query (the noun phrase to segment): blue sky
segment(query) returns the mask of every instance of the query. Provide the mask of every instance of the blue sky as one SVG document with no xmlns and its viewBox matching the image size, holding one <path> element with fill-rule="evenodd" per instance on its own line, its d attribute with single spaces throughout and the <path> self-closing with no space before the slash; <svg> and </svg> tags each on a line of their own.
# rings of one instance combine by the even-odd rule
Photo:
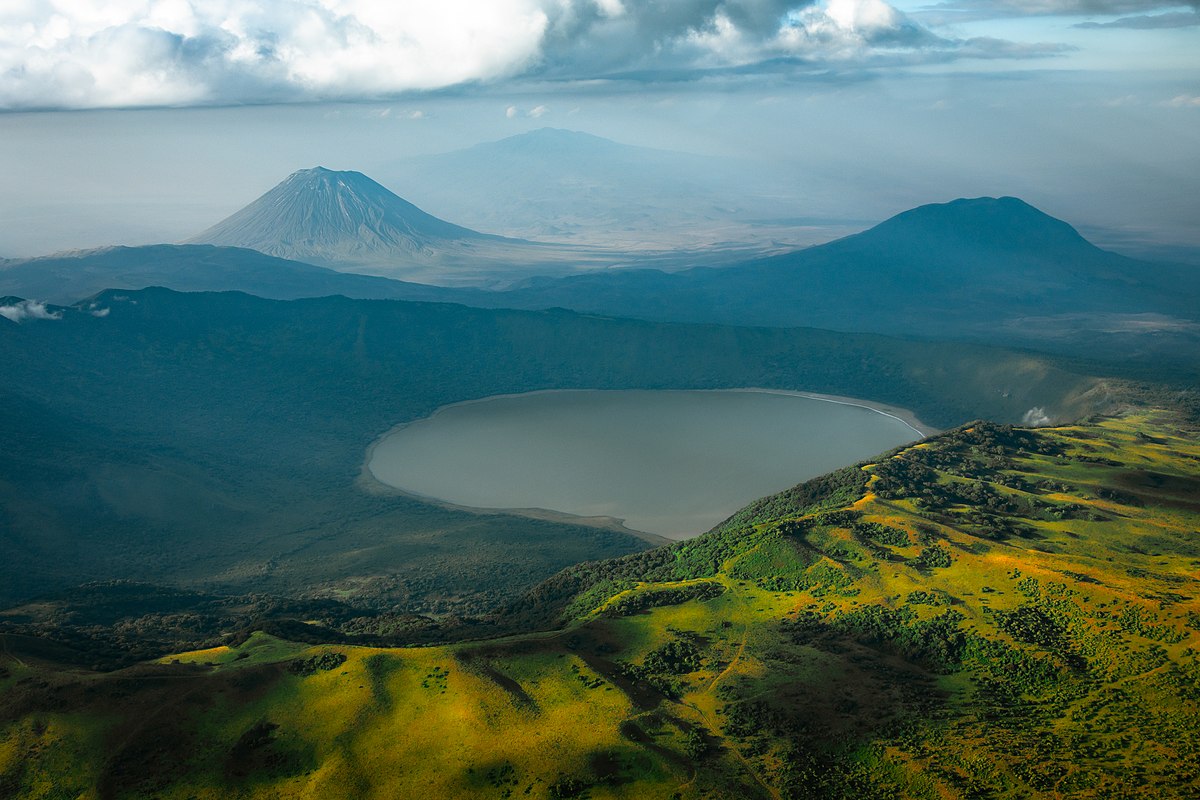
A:
<svg viewBox="0 0 1200 800">
<path fill-rule="evenodd" d="M 634 144 L 767 161 L 798 187 L 786 211 L 871 220 L 917 205 L 967 194 L 1017 194 L 1078 225 L 1161 242 L 1200 242 L 1200 13 L 1195 6 L 1140 0 L 952 0 L 942 3 L 829 0 L 811 4 L 774 0 L 410 0 L 385 4 L 368 0 L 110 0 L 104 3 L 14 0 L 0 8 L 0 165 L 0 255 L 28 255 L 62 248 L 183 238 L 257 195 L 294 169 L 316 164 L 365 170 L 402 156 L 447 150 L 545 125 L 583 130 Z"/>
</svg>

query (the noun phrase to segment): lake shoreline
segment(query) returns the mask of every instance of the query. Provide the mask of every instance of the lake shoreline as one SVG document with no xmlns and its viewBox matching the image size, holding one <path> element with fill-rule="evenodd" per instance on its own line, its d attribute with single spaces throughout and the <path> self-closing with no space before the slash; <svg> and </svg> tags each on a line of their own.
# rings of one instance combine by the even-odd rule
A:
<svg viewBox="0 0 1200 800">
<path fill-rule="evenodd" d="M 943 429 L 938 429 L 923 422 L 910 410 L 884 403 L 845 396 L 833 395 L 794 390 L 786 390 L 752 387 L 746 388 L 707 390 L 699 391 L 719 391 L 748 392 L 802 397 L 827 402 L 864 408 L 898 420 L 920 435 L 922 439 L 942 433 Z"/>
<path fill-rule="evenodd" d="M 753 387 L 738 387 L 729 389 L 630 389 L 608 390 L 584 389 L 548 389 L 496 395 L 459 401 L 438 407 L 429 415 L 395 425 L 379 436 L 368 446 L 355 483 L 367 494 L 402 496 L 448 509 L 483 515 L 511 515 L 620 532 L 635 536 L 656 546 L 693 537 L 704 531 L 676 537 L 644 531 L 628 526 L 623 519 L 610 516 L 583 516 L 546 508 L 523 508 L 467 506 L 394 486 L 380 480 L 370 468 L 377 447 L 391 436 L 414 423 L 432 419 L 446 410 L 498 400 L 559 393 L 612 391 L 745 393 L 790 396 L 862 408 L 898 421 L 911 430 L 918 439 L 937 434 L 939 430 L 922 422 L 913 412 L 893 405 L 851 397 L 793 390 Z"/>
</svg>

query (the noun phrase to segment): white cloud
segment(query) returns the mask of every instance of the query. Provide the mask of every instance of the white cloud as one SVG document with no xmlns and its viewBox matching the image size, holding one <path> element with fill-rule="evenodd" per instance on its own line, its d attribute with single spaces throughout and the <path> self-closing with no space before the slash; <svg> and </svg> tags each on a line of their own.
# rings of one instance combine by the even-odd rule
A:
<svg viewBox="0 0 1200 800">
<path fill-rule="evenodd" d="M 0 105 L 8 107 L 66 106 L 87 107 L 188 104 L 240 100 L 367 96 L 440 87 L 516 74 L 536 58 L 549 20 L 540 0 L 406 0 L 400 4 L 363 0 L 110 0 L 104 3 L 64 3 L 53 0 L 24 0 L 0 9 Z"/>
<path fill-rule="evenodd" d="M 1033 407 L 1024 414 L 1022 421 L 1023 425 L 1034 427 L 1046 426 L 1051 424 L 1052 420 L 1043 407 Z"/>
<path fill-rule="evenodd" d="M 28 300 L 23 300 L 14 304 L 0 305 L 0 316 L 20 324 L 25 319 L 50 320 L 58 320 L 62 318 L 61 312 L 51 312 L 44 303 Z"/>
<path fill-rule="evenodd" d="M 549 106 L 540 104 L 534 107 L 523 110 L 519 107 L 515 105 L 508 106 L 505 111 L 505 116 L 509 119 L 514 119 L 518 117 L 523 117 L 536 119 L 544 116 L 550 112 Z"/>
<path fill-rule="evenodd" d="M 1200 7 L 1200 0 L 947 0 L 927 8 L 933 12 L 953 12 L 953 18 L 960 21 L 986 19 L 1001 17 L 1080 16 L 1129 14 L 1190 7 L 1194 10 Z M 1174 26 L 1190 14 L 1171 15 L 1171 20 L 1151 18 L 1150 27 L 1161 25 Z M 1086 23 L 1076 27 L 1146 27 L 1135 22 L 1125 23 L 1118 21 L 1114 23 Z M 1147 17 L 1137 17 L 1130 20 L 1145 20 Z"/>
<path fill-rule="evenodd" d="M 621 0 L 595 0 L 595 4 L 600 13 L 604 16 L 610 18 L 614 18 L 622 16 L 627 12 Z"/>
<path fill-rule="evenodd" d="M 1147 30 L 1192 27 L 1200 26 L 1200 9 L 1192 11 L 1129 16 L 1106 22 L 1089 21 L 1077 24 L 1072 27 L 1087 29 L 1136 29 Z"/>
<path fill-rule="evenodd" d="M 371 0 L 108 0 L 102 4 L 58 0 L 10 0 L 0 8 L 0 108 L 150 106 L 389 97 L 401 93 L 525 77 L 572 81 L 601 79 L 654 80 L 667 73 L 750 67 L 782 58 L 802 59 L 808 64 L 868 59 L 879 52 L 932 53 L 934 61 L 974 54 L 932 34 L 883 0 L 636 0 L 403 0 L 389 4 Z M 1024 57 L 1014 49 L 1001 57 Z"/>
<path fill-rule="evenodd" d="M 1200 107 L 1200 96 L 1182 94 L 1176 96 L 1165 103 L 1168 107 L 1179 108 Z"/>
</svg>

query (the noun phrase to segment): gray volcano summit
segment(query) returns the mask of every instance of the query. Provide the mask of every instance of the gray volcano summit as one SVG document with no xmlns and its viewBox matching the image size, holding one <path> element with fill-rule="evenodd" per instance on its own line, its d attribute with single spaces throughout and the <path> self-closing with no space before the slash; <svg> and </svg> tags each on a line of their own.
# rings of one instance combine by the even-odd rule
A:
<svg viewBox="0 0 1200 800">
<path fill-rule="evenodd" d="M 332 267 L 419 263 L 439 259 L 445 252 L 475 243 L 513 241 L 476 232 L 430 215 L 363 174 L 355 171 L 335 171 L 319 167 L 297 171 L 247 206 L 187 242 L 249 248 L 273 256 Z"/>
</svg>

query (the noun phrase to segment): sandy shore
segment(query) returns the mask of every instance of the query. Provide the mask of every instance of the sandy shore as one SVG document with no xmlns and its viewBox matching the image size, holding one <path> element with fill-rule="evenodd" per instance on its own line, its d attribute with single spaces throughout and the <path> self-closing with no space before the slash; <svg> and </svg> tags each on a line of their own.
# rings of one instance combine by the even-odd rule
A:
<svg viewBox="0 0 1200 800">
<path fill-rule="evenodd" d="M 406 497 L 446 509 L 484 515 L 513 515 L 533 519 L 621 532 L 640 538 L 655 546 L 671 543 L 677 539 L 631 528 L 625 525 L 623 519 L 607 516 L 581 516 L 545 508 L 490 508 L 458 505 L 441 499 L 401 489 L 379 481 L 369 469 L 370 453 L 375 448 L 373 443 L 363 464 L 356 482 L 360 489 L 370 494 Z"/>
<path fill-rule="evenodd" d="M 750 392 L 795 396 L 864 408 L 898 420 L 910 428 L 922 438 L 943 432 L 923 422 L 910 410 L 878 402 L 856 398 L 800 391 L 759 388 L 739 388 L 713 391 L 727 391 Z"/>
</svg>

